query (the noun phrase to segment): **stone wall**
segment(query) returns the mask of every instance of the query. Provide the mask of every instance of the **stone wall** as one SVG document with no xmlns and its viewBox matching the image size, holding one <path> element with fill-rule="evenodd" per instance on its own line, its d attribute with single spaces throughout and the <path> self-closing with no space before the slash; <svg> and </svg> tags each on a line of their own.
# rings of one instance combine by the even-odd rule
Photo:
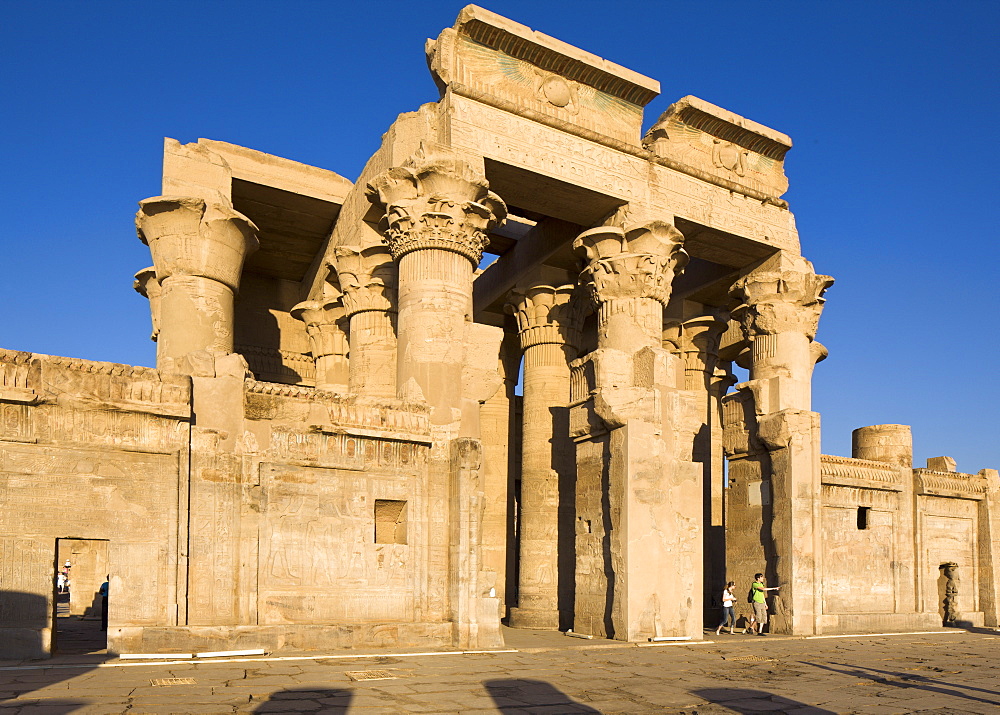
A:
<svg viewBox="0 0 1000 715">
<path fill-rule="evenodd" d="M 0 575 L 0 628 L 4 628 L 5 657 L 40 657 L 52 648 L 52 613 L 57 539 L 68 537 L 106 541 L 112 579 L 110 609 L 112 622 L 171 627 L 183 618 L 186 548 L 187 477 L 190 383 L 185 377 L 165 377 L 150 369 L 0 350 L 0 418 L 0 535 L 4 553 Z"/>
</svg>

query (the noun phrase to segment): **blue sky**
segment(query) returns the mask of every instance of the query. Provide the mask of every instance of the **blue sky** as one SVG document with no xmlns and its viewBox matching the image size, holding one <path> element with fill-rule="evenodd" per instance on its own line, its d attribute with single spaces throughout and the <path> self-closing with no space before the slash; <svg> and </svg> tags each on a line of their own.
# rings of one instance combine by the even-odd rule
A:
<svg viewBox="0 0 1000 715">
<path fill-rule="evenodd" d="M 796 216 L 804 253 L 820 271 L 836 277 L 817 336 L 831 351 L 814 376 L 814 408 L 823 414 L 823 452 L 849 455 L 851 429 L 872 423 L 912 424 L 917 461 L 944 454 L 957 458 L 960 471 L 1000 466 L 997 368 L 1000 364 L 997 208 L 1000 2 L 529 2 L 501 0 L 485 7 L 661 81 L 662 94 L 646 108 L 646 127 L 673 101 L 690 93 L 791 135 L 795 144 L 785 163 L 792 187 L 786 196 Z M 131 288 L 132 273 L 150 263 L 148 251 L 135 237 L 132 222 L 137 200 L 158 194 L 162 138 L 224 140 L 336 171 L 353 180 L 397 114 L 438 98 L 423 58 L 423 41 L 452 24 L 461 4 L 440 2 L 6 2 L 0 27 L 0 122 L 5 143 L 0 162 L 0 347 L 151 366 L 154 359 L 147 305 Z"/>
</svg>

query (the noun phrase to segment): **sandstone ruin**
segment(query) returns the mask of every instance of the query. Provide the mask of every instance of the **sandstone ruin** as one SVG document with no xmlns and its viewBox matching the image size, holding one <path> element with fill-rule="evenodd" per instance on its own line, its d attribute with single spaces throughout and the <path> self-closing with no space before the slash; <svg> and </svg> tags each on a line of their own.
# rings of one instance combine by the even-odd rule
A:
<svg viewBox="0 0 1000 715">
<path fill-rule="evenodd" d="M 117 653 L 403 645 L 487 648 L 503 645 L 499 623 L 630 640 L 700 637 L 717 622 L 716 598 L 729 578 L 745 589 L 759 570 L 782 589 L 773 600 L 775 633 L 813 634 L 940 627 L 944 613 L 942 565 L 962 574 L 946 591 L 962 623 L 1000 625 L 1000 479 L 995 469 L 964 475 L 944 456 L 914 470 L 909 428 L 886 424 L 856 430 L 851 458 L 820 454 L 820 416 L 810 409 L 811 375 L 828 351 L 815 339 L 826 291 L 833 282 L 802 257 L 792 214 L 783 198 L 789 137 L 692 96 L 679 99 L 642 135 L 643 107 L 659 93 L 659 82 L 472 5 L 425 50 L 441 99 L 399 116 L 355 183 L 328 171 L 218 141 L 164 142 L 162 195 L 140 201 L 135 227 L 153 257 L 133 285 L 149 301 L 157 369 L 4 350 L 0 364 L 0 657 L 37 657 L 53 652 L 53 564 L 69 540 L 92 560 L 87 590 L 111 573 L 109 649 Z M 749 370 L 749 381 L 734 385 L 733 363 Z"/>
</svg>

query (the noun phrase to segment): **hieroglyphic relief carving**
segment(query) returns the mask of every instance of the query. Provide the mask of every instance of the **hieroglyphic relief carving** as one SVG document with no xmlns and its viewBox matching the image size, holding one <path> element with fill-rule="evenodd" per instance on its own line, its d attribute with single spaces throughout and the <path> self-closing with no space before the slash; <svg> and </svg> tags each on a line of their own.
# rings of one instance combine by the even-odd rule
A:
<svg viewBox="0 0 1000 715">
<path fill-rule="evenodd" d="M 260 584 L 260 609 L 265 622 L 322 622 L 333 615 L 350 622 L 382 618 L 388 620 L 406 619 L 412 612 L 414 570 L 411 564 L 411 549 L 404 544 L 375 544 L 375 498 L 412 496 L 406 483 L 396 478 L 321 468 L 310 468 L 273 463 L 261 464 L 261 483 L 266 495 L 263 531 L 261 535 Z M 382 595 L 372 603 L 367 596 L 374 588 Z"/>
<path fill-rule="evenodd" d="M 151 452 L 172 452 L 185 447 L 189 428 L 188 423 L 174 418 L 139 412 L 123 412 L 115 410 L 93 409 L 41 405 L 31 411 L 30 416 L 33 426 L 33 436 L 38 442 L 98 445 L 147 450 Z"/>
<path fill-rule="evenodd" d="M 0 401 L 0 441 L 35 442 L 34 427 L 35 423 L 34 416 L 37 411 L 30 406 L 23 404 L 4 404 Z"/>
<path fill-rule="evenodd" d="M 50 626 L 51 602 L 53 589 L 52 560 L 53 555 L 51 539 L 42 540 L 16 536 L 0 536 L 0 628 L 14 628 L 43 629 Z M 5 634 L 0 633 L 0 639 L 5 638 Z"/>
<path fill-rule="evenodd" d="M 101 524 L 108 513 L 116 514 L 114 524 L 108 528 L 116 533 L 134 529 L 147 531 L 155 524 L 164 524 L 176 518 L 177 500 L 178 461 L 176 456 L 89 448 L 54 447 L 29 444 L 2 444 L 0 448 L 0 479 L 7 498 L 32 504 L 32 511 L 8 510 L 0 516 L 0 524 L 9 529 L 8 533 L 30 533 L 38 529 L 34 521 L 38 513 L 45 513 L 52 523 L 82 523 Z"/>
<path fill-rule="evenodd" d="M 293 427 L 274 426 L 269 453 L 276 458 L 314 463 L 318 466 L 358 471 L 375 468 L 411 470 L 420 468 L 427 461 L 427 447 L 423 444 L 416 444 L 396 439 L 388 440 L 351 434 L 349 429 L 331 434 L 320 432 L 304 432 Z"/>
</svg>

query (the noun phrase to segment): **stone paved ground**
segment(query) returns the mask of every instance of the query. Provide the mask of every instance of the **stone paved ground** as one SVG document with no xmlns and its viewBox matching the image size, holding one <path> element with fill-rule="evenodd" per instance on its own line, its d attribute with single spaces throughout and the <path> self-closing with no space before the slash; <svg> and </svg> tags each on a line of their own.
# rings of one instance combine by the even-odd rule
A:
<svg viewBox="0 0 1000 715">
<path fill-rule="evenodd" d="M 134 664 L 118 661 L 71 667 L 54 667 L 24 664 L 0 668 L 0 714 L 143 713 L 476 713 L 797 713 L 1000 713 L 1000 636 L 991 632 L 954 631 L 950 633 L 808 639 L 779 637 L 721 636 L 713 643 L 649 647 L 580 641 L 553 634 L 516 633 L 507 640 L 516 651 L 473 654 L 458 653 L 288 659 L 235 659 L 224 662 Z M 353 681 L 347 671 L 385 670 L 394 679 Z M 169 678 L 190 679 L 194 683 L 153 685 L 151 681 Z"/>
</svg>

